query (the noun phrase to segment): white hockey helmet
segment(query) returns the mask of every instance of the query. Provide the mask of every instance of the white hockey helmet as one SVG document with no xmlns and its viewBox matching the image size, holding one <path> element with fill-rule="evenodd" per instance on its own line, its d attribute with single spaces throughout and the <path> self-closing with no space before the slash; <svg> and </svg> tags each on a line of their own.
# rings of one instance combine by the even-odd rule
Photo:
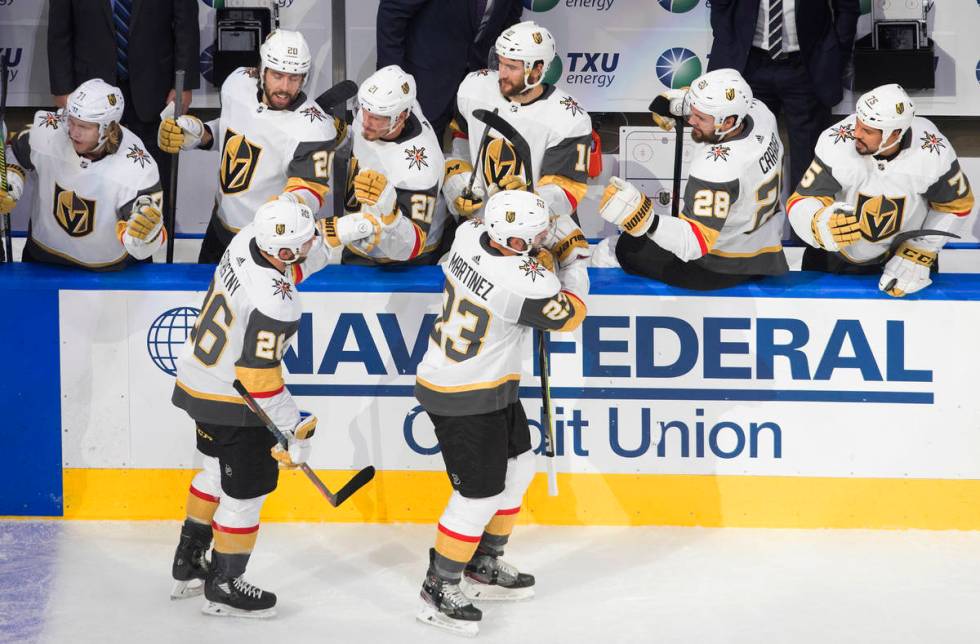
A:
<svg viewBox="0 0 980 644">
<path fill-rule="evenodd" d="M 715 133 L 720 136 L 724 136 L 739 126 L 748 112 L 753 100 L 752 89 L 737 70 L 725 68 L 706 73 L 694 80 L 685 98 L 685 114 L 691 106 L 715 118 Z M 723 129 L 723 122 L 730 116 L 735 116 L 735 123 L 729 128 Z"/>
<path fill-rule="evenodd" d="M 257 210 L 253 222 L 256 244 L 260 250 L 286 263 L 293 263 L 299 260 L 303 246 L 314 237 L 316 230 L 313 213 L 309 207 L 303 204 L 283 199 L 276 199 L 265 203 Z M 294 259 L 287 261 L 280 258 L 278 252 L 283 249 L 288 249 L 293 253 Z"/>
<path fill-rule="evenodd" d="M 899 144 L 906 131 L 910 128 L 915 114 L 914 104 L 904 89 L 899 85 L 894 83 L 880 86 L 864 94 L 856 102 L 856 117 L 866 126 L 882 130 L 882 139 L 878 149 L 874 154 L 879 154 L 889 148 Z M 900 134 L 892 145 L 884 146 L 887 140 L 895 130 L 899 130 Z"/>
<path fill-rule="evenodd" d="M 527 88 L 532 88 L 541 83 L 549 67 L 556 55 L 556 43 L 550 31 L 532 21 L 525 21 L 514 25 L 502 33 L 495 42 L 495 52 L 501 57 L 524 61 L 524 81 Z M 529 81 L 529 76 L 534 66 L 539 61 L 544 62 L 541 75 L 538 80 L 533 83 Z"/>
<path fill-rule="evenodd" d="M 260 84 L 264 83 L 264 74 L 266 69 L 270 69 L 284 73 L 304 75 L 304 86 L 308 80 L 312 58 L 309 47 L 301 32 L 278 29 L 270 33 L 260 47 Z"/>
<path fill-rule="evenodd" d="M 86 122 L 99 124 L 99 138 L 97 146 L 101 146 L 105 142 L 107 129 L 113 123 L 117 123 L 121 120 L 124 110 L 124 98 L 119 89 L 100 79 L 96 78 L 84 82 L 75 89 L 68 97 L 66 107 L 67 115 Z"/>
<path fill-rule="evenodd" d="M 407 110 L 411 110 L 415 102 L 417 93 L 415 80 L 412 76 L 403 70 L 397 65 L 390 65 L 376 71 L 361 84 L 358 93 L 358 102 L 361 108 L 376 116 L 389 117 L 393 126 L 398 116 Z"/>
<path fill-rule="evenodd" d="M 526 191 L 506 190 L 495 193 L 486 203 L 483 221 L 490 238 L 494 241 L 522 255 L 527 255 L 538 237 L 550 229 L 550 219 L 547 204 L 537 195 Z M 511 247 L 509 241 L 517 237 L 525 242 L 525 249 L 521 252 Z"/>
</svg>

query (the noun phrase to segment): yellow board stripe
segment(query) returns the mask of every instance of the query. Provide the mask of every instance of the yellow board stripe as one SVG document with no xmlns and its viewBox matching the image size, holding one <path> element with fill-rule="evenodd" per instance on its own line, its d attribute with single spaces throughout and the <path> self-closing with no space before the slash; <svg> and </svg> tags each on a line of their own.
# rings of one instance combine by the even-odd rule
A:
<svg viewBox="0 0 980 644">
<path fill-rule="evenodd" d="M 560 497 L 548 497 L 545 474 L 536 475 L 522 508 L 518 523 L 577 525 L 659 525 L 724 527 L 920 529 L 980 530 L 980 480 L 824 478 L 676 475 L 589 474 L 559 474 Z M 452 491 L 444 471 L 379 471 L 373 481 L 338 508 L 330 507 L 299 471 L 281 471 L 279 489 L 268 498 L 262 509 L 262 521 L 410 522 L 436 524 Z M 187 490 L 195 471 L 174 469 L 64 469 L 64 517 L 71 519 L 127 520 L 182 519 Z M 330 489 L 336 490 L 353 475 L 353 471 L 326 470 L 318 472 Z"/>
</svg>

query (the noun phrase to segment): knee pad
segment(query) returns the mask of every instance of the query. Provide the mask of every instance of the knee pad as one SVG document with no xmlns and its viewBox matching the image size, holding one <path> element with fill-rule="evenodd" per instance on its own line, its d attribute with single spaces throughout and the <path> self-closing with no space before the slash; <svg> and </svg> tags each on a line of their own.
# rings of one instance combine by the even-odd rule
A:
<svg viewBox="0 0 980 644">
<path fill-rule="evenodd" d="M 536 472 L 536 460 L 532 450 L 528 450 L 514 458 L 508 460 L 504 490 L 499 496 L 499 503 L 496 509 L 510 509 L 520 507 L 525 493 Z"/>
<path fill-rule="evenodd" d="M 469 498 L 462 496 L 459 492 L 454 491 L 439 521 L 440 525 L 453 532 L 470 537 L 478 537 L 483 534 L 484 528 L 499 508 L 500 499 L 502 495 L 482 498 Z"/>
<path fill-rule="evenodd" d="M 237 499 L 223 495 L 213 519 L 215 524 L 228 528 L 258 528 L 261 507 L 267 495 L 248 499 Z"/>
<path fill-rule="evenodd" d="M 191 486 L 198 491 L 203 493 L 209 496 L 217 498 L 221 496 L 220 469 L 218 459 L 214 457 L 205 456 L 203 460 L 203 469 L 196 474 L 192 481 Z"/>
</svg>

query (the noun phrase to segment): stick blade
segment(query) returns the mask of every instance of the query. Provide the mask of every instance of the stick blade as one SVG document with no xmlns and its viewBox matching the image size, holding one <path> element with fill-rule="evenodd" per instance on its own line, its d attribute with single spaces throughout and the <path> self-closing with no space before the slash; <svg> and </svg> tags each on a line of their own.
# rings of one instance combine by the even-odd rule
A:
<svg viewBox="0 0 980 644">
<path fill-rule="evenodd" d="M 346 484 L 335 494 L 331 503 L 335 508 L 341 504 L 361 488 L 373 479 L 375 475 L 375 469 L 371 464 L 361 470 Z"/>
<path fill-rule="evenodd" d="M 354 81 L 350 80 L 345 80 L 338 83 L 324 92 L 315 99 L 316 104 L 326 112 L 331 113 L 336 106 L 349 100 L 357 95 L 358 87 Z"/>
</svg>

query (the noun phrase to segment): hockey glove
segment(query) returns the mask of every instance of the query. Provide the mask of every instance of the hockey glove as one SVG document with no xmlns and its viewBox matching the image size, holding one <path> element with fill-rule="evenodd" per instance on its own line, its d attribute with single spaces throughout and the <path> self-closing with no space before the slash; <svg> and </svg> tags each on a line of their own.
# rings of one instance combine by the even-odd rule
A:
<svg viewBox="0 0 980 644">
<path fill-rule="evenodd" d="M 127 225 L 127 233 L 133 238 L 145 243 L 155 240 L 163 226 L 162 214 L 150 195 L 142 195 L 135 200 L 132 208 L 132 212 Z"/>
<path fill-rule="evenodd" d="M 900 245 L 894 256 L 886 263 L 882 276 L 879 282 L 879 288 L 890 296 L 899 297 L 919 291 L 931 284 L 930 270 L 937 258 L 937 252 L 914 247 L 906 243 Z"/>
<path fill-rule="evenodd" d="M 317 423 L 317 417 L 305 411 L 300 411 L 300 419 L 296 426 L 293 430 L 283 432 L 288 442 L 288 450 L 284 450 L 278 443 L 271 450 L 272 457 L 279 462 L 281 468 L 292 469 L 308 461 L 312 450 L 310 438 L 314 435 Z"/>
<path fill-rule="evenodd" d="M 12 164 L 7 166 L 7 191 L 0 190 L 0 214 L 8 214 L 15 208 L 17 203 L 23 194 L 24 180 L 22 173 L 18 166 Z M 0 146 L 4 143 L 0 141 Z"/>
<path fill-rule="evenodd" d="M 442 190 L 449 210 L 454 215 L 458 217 L 470 217 L 483 206 L 484 194 L 482 188 L 474 185 L 472 191 L 467 191 L 472 175 L 472 166 L 468 163 L 459 159 L 447 159 L 445 166 L 445 176 Z"/>
<path fill-rule="evenodd" d="M 521 175 L 508 174 L 497 182 L 489 184 L 487 192 L 489 197 L 491 197 L 498 192 L 508 190 L 526 191 L 528 188 L 528 184 Z"/>
<path fill-rule="evenodd" d="M 375 242 L 380 239 L 381 229 L 380 223 L 373 216 L 355 213 L 338 218 L 329 218 L 321 219 L 317 223 L 324 240 L 329 247 L 336 248 L 349 245 L 359 240 L 375 237 Z"/>
<path fill-rule="evenodd" d="M 163 119 L 158 130 L 158 146 L 164 152 L 173 154 L 181 150 L 188 150 L 197 148 L 200 143 L 204 130 L 204 125 L 198 118 L 190 115 L 184 115 L 175 120 L 171 117 Z"/>
<path fill-rule="evenodd" d="M 552 272 L 556 272 L 556 260 L 552 252 L 545 248 L 540 248 L 533 255 L 534 259 L 548 270 Z"/>
<path fill-rule="evenodd" d="M 363 170 L 356 175 L 353 181 L 354 190 L 357 201 L 368 208 L 374 214 L 379 217 L 389 216 L 395 208 L 396 202 L 396 194 L 394 186 L 382 173 L 372 170 Z"/>
<path fill-rule="evenodd" d="M 843 202 L 835 202 L 817 211 L 811 221 L 811 229 L 815 240 L 819 247 L 832 252 L 836 252 L 854 243 L 861 238 L 859 218 L 855 215 L 851 206 Z"/>
<path fill-rule="evenodd" d="M 649 197 L 639 192 L 635 186 L 618 177 L 611 177 L 600 202 L 599 213 L 603 219 L 615 225 L 625 232 L 635 237 L 640 237 L 647 233 L 657 216 L 653 212 L 653 204 Z"/>
<path fill-rule="evenodd" d="M 666 131 L 672 131 L 674 127 L 674 117 L 683 117 L 690 114 L 690 109 L 685 101 L 688 91 L 687 87 L 682 89 L 671 89 L 659 95 L 651 104 L 650 109 L 653 120 L 657 126 Z"/>
</svg>

